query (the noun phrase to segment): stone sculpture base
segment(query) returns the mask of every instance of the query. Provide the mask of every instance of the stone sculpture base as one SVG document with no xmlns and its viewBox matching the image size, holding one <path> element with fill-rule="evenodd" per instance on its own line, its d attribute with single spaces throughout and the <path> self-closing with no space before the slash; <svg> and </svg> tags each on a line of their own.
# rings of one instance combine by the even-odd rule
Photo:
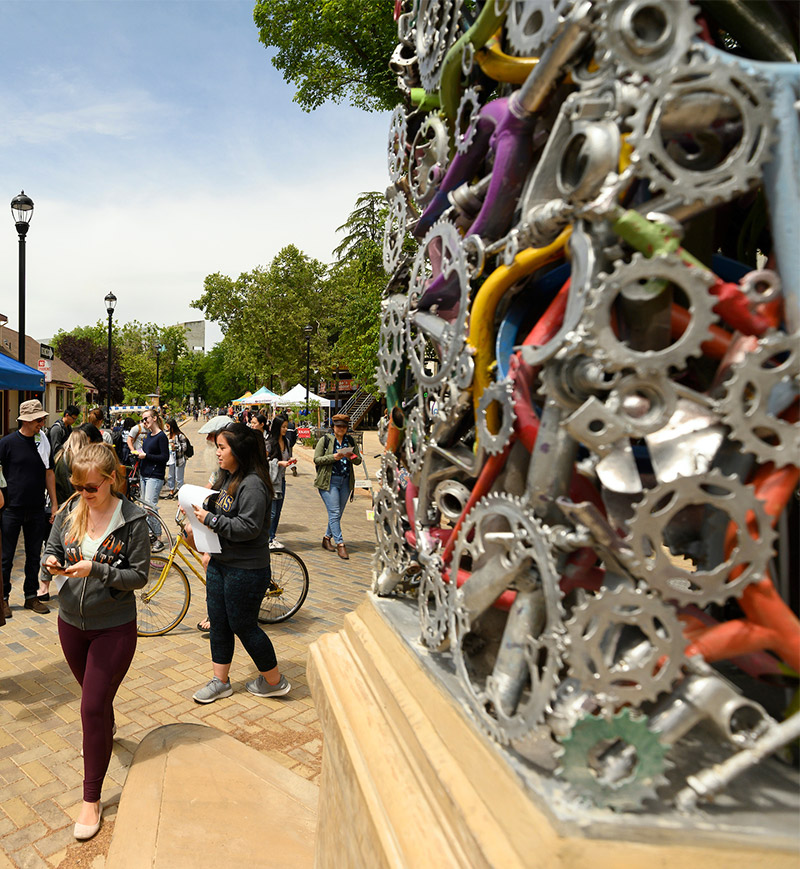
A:
<svg viewBox="0 0 800 869">
<path fill-rule="evenodd" d="M 389 617 L 386 602 L 371 597 L 348 617 L 340 633 L 325 635 L 310 647 L 308 676 L 325 736 L 315 858 L 317 869 L 347 867 L 539 867 L 543 869 L 687 867 L 709 869 L 796 868 L 796 843 L 770 835 L 759 838 L 715 828 L 708 816 L 692 830 L 650 818 L 615 816 L 605 825 L 595 817 L 593 824 L 565 823 L 509 762 L 508 757 L 478 731 L 461 708 L 425 664 L 425 651 L 406 642 L 388 618 L 396 618 L 398 601 Z"/>
</svg>

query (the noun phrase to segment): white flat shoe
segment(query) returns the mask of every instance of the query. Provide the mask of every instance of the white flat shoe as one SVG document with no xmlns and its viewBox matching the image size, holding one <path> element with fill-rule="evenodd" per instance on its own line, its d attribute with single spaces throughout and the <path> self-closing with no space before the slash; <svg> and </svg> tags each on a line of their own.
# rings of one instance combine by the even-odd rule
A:
<svg viewBox="0 0 800 869">
<path fill-rule="evenodd" d="M 102 802 L 99 805 L 99 815 L 97 823 L 92 825 L 83 824 L 76 822 L 74 826 L 74 837 L 79 840 L 87 840 L 95 836 L 101 827 L 103 807 Z"/>
</svg>

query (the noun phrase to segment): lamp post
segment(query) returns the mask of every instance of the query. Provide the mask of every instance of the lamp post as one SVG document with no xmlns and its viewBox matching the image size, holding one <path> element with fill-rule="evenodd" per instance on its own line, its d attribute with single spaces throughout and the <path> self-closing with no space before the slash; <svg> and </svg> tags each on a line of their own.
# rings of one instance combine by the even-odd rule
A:
<svg viewBox="0 0 800 869">
<path fill-rule="evenodd" d="M 159 375 L 160 367 L 160 354 L 166 349 L 164 345 L 157 345 L 156 350 L 156 385 L 157 405 L 160 409 L 161 404 L 160 399 Z"/>
<path fill-rule="evenodd" d="M 111 428 L 111 382 L 112 360 L 112 319 L 117 300 L 113 292 L 109 292 L 104 299 L 108 316 L 108 343 L 107 366 L 107 417 L 109 429 Z"/>
<path fill-rule="evenodd" d="M 11 200 L 11 209 L 19 239 L 19 337 L 18 358 L 21 363 L 25 364 L 26 322 L 25 324 L 26 279 L 25 241 L 34 208 L 34 204 L 31 198 L 22 192 Z"/>
<path fill-rule="evenodd" d="M 310 374 L 310 344 L 311 338 L 314 332 L 314 327 L 311 325 L 306 325 L 303 330 L 307 344 L 306 387 L 306 416 L 308 419 L 309 411 Z"/>
</svg>

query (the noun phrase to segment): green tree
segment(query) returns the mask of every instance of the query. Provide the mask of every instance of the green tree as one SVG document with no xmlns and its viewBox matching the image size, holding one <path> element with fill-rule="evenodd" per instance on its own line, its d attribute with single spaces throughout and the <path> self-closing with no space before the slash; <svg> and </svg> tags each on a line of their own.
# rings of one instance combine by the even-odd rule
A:
<svg viewBox="0 0 800 869">
<path fill-rule="evenodd" d="M 345 232 L 344 238 L 333 251 L 337 262 L 357 258 L 365 267 L 376 271 L 381 268 L 383 231 L 387 210 L 387 203 L 383 193 L 372 191 L 360 194 L 346 222 L 337 228 L 335 232 Z"/>
<path fill-rule="evenodd" d="M 108 370 L 108 334 L 107 323 L 99 321 L 96 325 L 77 327 L 69 332 L 61 330 L 55 335 L 52 342 L 56 353 L 64 362 L 92 382 L 99 391 L 101 405 L 107 404 Z M 123 398 L 124 375 L 122 370 L 117 332 L 112 328 L 111 403 L 116 403 Z"/>
<path fill-rule="evenodd" d="M 291 387 L 305 369 L 305 342 L 302 328 L 309 323 L 316 327 L 313 342 L 315 360 L 327 351 L 327 323 L 334 313 L 327 303 L 326 265 L 305 255 L 294 244 L 281 249 L 268 267 L 258 267 L 234 280 L 218 273 L 205 277 L 204 294 L 191 305 L 203 311 L 205 317 L 220 323 L 224 336 L 226 366 L 236 376 L 242 392 L 247 388 L 269 383 L 274 375 L 282 392 Z"/>
<path fill-rule="evenodd" d="M 294 100 L 306 111 L 314 110 L 328 100 L 338 103 L 347 98 L 354 106 L 370 111 L 391 109 L 397 101 L 396 77 L 388 68 L 388 63 L 397 42 L 397 27 L 393 18 L 394 0 L 259 0 L 254 7 L 254 20 L 259 32 L 259 42 L 278 50 L 271 56 L 271 62 L 296 89 Z"/>
<path fill-rule="evenodd" d="M 331 270 L 330 289 L 342 301 L 338 320 L 343 327 L 336 332 L 336 338 L 328 358 L 333 362 L 347 368 L 360 385 L 377 396 L 379 392 L 375 380 L 380 329 L 380 304 L 383 288 L 386 282 L 384 273 L 366 270 L 360 261 L 354 260 L 338 264 Z"/>
<path fill-rule="evenodd" d="M 240 389 L 241 383 L 240 375 L 230 361 L 230 355 L 231 343 L 226 337 L 205 354 L 199 367 L 197 378 L 197 389 L 204 402 L 212 406 L 220 406 L 241 394 L 245 389 Z"/>
<path fill-rule="evenodd" d="M 347 221 L 336 230 L 345 236 L 333 252 L 338 261 L 331 267 L 329 278 L 329 292 L 342 302 L 340 325 L 333 334 L 332 358 L 334 362 L 345 366 L 362 386 L 377 395 L 378 390 L 375 379 L 380 328 L 380 302 L 386 278 L 382 265 L 382 238 L 387 206 L 383 194 L 373 191 L 360 194 Z"/>
</svg>

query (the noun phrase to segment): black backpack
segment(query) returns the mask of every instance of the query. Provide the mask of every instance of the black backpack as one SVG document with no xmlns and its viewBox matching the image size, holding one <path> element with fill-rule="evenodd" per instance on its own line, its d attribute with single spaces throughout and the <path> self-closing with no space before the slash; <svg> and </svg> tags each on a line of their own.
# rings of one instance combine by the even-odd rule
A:
<svg viewBox="0 0 800 869">
<path fill-rule="evenodd" d="M 185 444 L 183 452 L 185 458 L 192 458 L 194 454 L 194 449 L 190 441 L 184 435 Z"/>
<path fill-rule="evenodd" d="M 120 431 L 112 431 L 111 433 L 112 443 L 117 454 L 118 459 L 124 464 L 123 447 L 127 447 L 127 444 Z"/>
</svg>

